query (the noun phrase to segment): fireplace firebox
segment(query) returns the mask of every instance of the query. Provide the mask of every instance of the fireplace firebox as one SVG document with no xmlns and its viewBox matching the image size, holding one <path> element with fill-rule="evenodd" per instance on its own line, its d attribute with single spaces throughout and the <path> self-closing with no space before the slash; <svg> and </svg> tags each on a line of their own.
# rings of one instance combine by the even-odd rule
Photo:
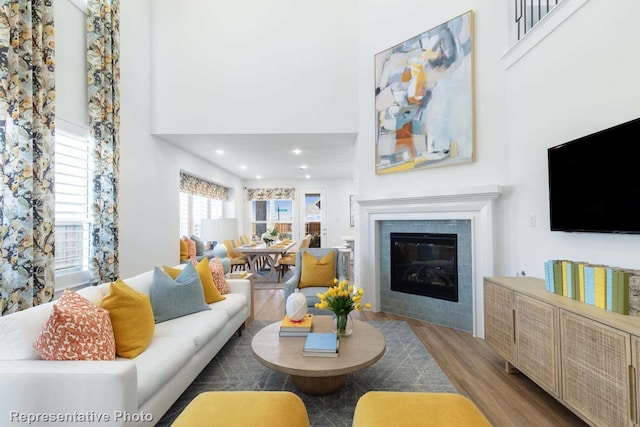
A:
<svg viewBox="0 0 640 427">
<path fill-rule="evenodd" d="M 457 250 L 457 234 L 421 233 L 390 233 L 391 285 L 391 290 L 401 292 L 458 302 L 458 273 Z"/>
</svg>

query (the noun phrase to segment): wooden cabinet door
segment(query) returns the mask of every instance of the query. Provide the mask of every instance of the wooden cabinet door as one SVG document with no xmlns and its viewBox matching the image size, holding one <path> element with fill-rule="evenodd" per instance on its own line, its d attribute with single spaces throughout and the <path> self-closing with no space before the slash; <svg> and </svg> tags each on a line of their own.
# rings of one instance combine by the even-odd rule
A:
<svg viewBox="0 0 640 427">
<path fill-rule="evenodd" d="M 509 361 L 513 361 L 514 333 L 513 291 L 485 280 L 484 285 L 485 340 L 502 356 Z"/>
<path fill-rule="evenodd" d="M 560 337 L 562 345 L 561 355 L 562 383 L 562 399 L 594 425 L 612 427 L 632 425 L 629 373 L 631 349 L 631 335 L 584 317 L 561 309 L 560 314 Z"/>
<path fill-rule="evenodd" d="M 516 293 L 514 298 L 515 310 L 515 362 L 518 369 L 555 397 L 559 397 L 558 343 L 557 336 L 557 308 L 551 305 L 529 297 Z"/>
<path fill-rule="evenodd" d="M 640 371 L 640 337 L 636 336 L 631 336 L 632 344 L 632 366 L 630 374 L 632 385 L 634 388 L 634 399 L 632 403 L 633 407 L 631 412 L 633 419 L 637 425 L 640 423 L 638 409 L 640 406 L 640 383 L 639 379 Z"/>
</svg>

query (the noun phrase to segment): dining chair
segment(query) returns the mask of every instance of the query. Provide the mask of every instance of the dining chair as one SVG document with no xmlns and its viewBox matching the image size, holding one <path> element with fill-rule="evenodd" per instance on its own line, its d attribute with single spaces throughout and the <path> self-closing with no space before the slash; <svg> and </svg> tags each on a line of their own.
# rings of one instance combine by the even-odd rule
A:
<svg viewBox="0 0 640 427">
<path fill-rule="evenodd" d="M 249 266 L 248 259 L 245 255 L 237 252 L 233 249 L 238 246 L 233 243 L 233 241 L 229 240 L 225 240 L 224 243 L 225 247 L 227 248 L 228 256 L 231 262 L 231 271 L 235 271 L 243 269 L 248 269 Z"/>
<path fill-rule="evenodd" d="M 298 250 L 291 251 L 287 252 L 278 262 L 278 282 L 280 282 L 288 270 L 296 264 L 296 255 L 299 250 L 309 248 L 310 240 L 311 240 L 310 236 L 306 236 L 301 242 L 299 246 Z"/>
</svg>

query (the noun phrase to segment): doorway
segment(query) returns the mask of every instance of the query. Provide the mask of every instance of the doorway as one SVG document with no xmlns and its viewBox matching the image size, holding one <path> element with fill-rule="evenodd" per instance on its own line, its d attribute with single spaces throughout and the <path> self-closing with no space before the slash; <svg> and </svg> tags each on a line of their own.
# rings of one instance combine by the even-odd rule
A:
<svg viewBox="0 0 640 427">
<path fill-rule="evenodd" d="M 309 248 L 319 248 L 326 244 L 327 235 L 326 220 L 325 190 L 303 190 L 303 196 L 304 208 L 302 212 L 304 228 L 303 227 L 304 236 L 311 236 Z"/>
</svg>

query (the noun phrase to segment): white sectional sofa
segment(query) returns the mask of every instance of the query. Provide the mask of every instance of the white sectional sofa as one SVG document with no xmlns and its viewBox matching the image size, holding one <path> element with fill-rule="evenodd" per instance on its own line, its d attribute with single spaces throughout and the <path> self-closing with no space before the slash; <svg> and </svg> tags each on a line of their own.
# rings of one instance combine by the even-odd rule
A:
<svg viewBox="0 0 640 427">
<path fill-rule="evenodd" d="M 243 279 L 227 279 L 232 293 L 225 295 L 226 299 L 209 305 L 211 310 L 202 311 L 156 324 L 154 335 L 148 347 L 134 359 L 117 358 L 113 361 L 44 361 L 33 348 L 32 343 L 49 317 L 52 302 L 0 318 L 0 425 L 5 426 L 153 426 L 172 405 L 232 336 L 241 329 L 250 315 L 252 302 L 250 281 Z M 149 296 L 153 275 L 151 271 L 123 281 L 133 288 Z M 109 282 L 95 287 L 82 288 L 77 293 L 97 304 L 109 290 Z"/>
</svg>

